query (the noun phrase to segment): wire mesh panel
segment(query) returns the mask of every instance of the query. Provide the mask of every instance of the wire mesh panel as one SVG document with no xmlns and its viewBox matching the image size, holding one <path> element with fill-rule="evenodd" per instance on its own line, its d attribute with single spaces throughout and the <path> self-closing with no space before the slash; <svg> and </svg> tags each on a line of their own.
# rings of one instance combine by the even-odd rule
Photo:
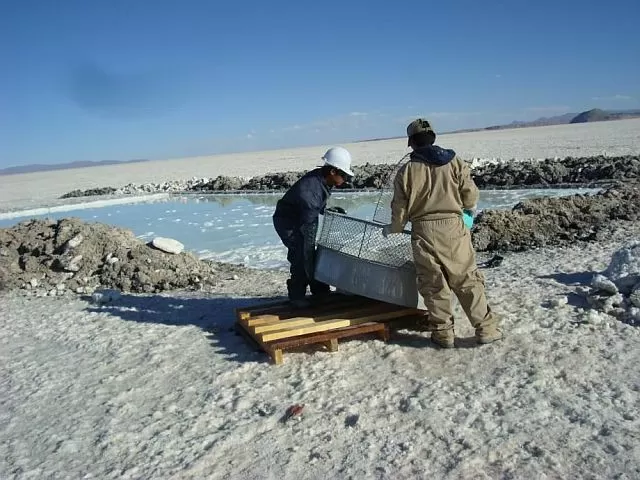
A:
<svg viewBox="0 0 640 480">
<path fill-rule="evenodd" d="M 412 254 L 409 234 L 391 235 L 386 238 L 382 235 L 383 224 L 326 211 L 318 240 L 318 245 L 327 248 L 358 258 L 364 261 L 374 262 L 398 268 L 412 268 Z"/>
<path fill-rule="evenodd" d="M 397 174 L 401 167 L 404 166 L 409 159 L 409 155 L 406 155 L 401 158 L 392 171 L 390 171 L 387 177 L 383 179 L 383 185 L 377 202 L 373 220 L 380 223 L 387 224 L 391 222 L 391 202 L 393 198 L 394 190 L 394 181 Z"/>
</svg>

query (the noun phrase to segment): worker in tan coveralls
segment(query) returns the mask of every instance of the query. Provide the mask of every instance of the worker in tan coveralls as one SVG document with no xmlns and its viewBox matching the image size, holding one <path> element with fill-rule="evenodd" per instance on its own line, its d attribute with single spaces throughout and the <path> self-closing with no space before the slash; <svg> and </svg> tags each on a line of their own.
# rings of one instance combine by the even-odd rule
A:
<svg viewBox="0 0 640 480">
<path fill-rule="evenodd" d="M 497 324 L 498 320 L 489 307 L 485 295 L 484 276 L 478 269 L 469 229 L 465 227 L 462 217 L 463 210 L 474 212 L 477 205 L 479 194 L 468 167 L 454 152 L 434 145 L 436 134 L 427 120 L 417 119 L 407 126 L 408 144 L 412 149 L 410 160 L 400 168 L 394 182 L 394 195 L 391 203 L 392 223 L 383 228 L 383 235 L 402 232 L 407 222 L 412 224 L 412 247 L 418 287 L 427 308 L 432 342 L 444 348 L 454 347 L 455 336 L 451 297 L 453 291 L 474 328 L 477 341 L 482 344 L 490 343 L 502 338 L 502 333 Z"/>
</svg>

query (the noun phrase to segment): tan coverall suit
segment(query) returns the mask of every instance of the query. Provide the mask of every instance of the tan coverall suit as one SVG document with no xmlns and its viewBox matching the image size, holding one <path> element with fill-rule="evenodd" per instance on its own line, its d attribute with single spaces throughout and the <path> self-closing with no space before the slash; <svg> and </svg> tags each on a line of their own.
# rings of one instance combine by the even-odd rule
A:
<svg viewBox="0 0 640 480">
<path fill-rule="evenodd" d="M 477 267 L 469 229 L 465 227 L 462 218 L 462 209 L 475 209 L 479 196 L 478 190 L 471 177 L 469 167 L 451 150 L 445 150 L 434 145 L 412 152 L 411 159 L 398 172 L 394 182 L 394 196 L 391 204 L 392 214 L 391 233 L 401 233 L 409 220 L 412 225 L 412 248 L 417 277 L 418 288 L 424 299 L 429 315 L 429 324 L 435 330 L 452 330 L 454 325 L 451 298 L 451 290 L 455 293 L 462 307 L 476 331 L 476 336 L 480 338 L 483 332 L 496 328 L 497 319 L 488 306 L 485 294 L 484 277 Z"/>
</svg>

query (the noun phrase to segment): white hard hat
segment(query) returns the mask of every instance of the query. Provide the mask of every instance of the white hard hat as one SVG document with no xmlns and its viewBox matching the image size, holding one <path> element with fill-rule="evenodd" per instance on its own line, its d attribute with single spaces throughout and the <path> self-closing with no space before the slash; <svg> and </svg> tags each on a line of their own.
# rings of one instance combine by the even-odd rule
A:
<svg viewBox="0 0 640 480">
<path fill-rule="evenodd" d="M 336 168 L 344 172 L 350 176 L 354 176 L 354 175 L 351 169 L 351 164 L 352 160 L 349 151 L 342 147 L 332 147 L 326 152 L 322 158 L 325 162 L 325 164 Z"/>
</svg>

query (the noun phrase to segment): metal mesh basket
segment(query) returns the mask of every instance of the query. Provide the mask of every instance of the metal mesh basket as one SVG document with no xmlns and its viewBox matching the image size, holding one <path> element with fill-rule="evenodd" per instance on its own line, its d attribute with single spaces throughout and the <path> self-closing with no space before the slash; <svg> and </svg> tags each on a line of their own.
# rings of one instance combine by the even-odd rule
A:
<svg viewBox="0 0 640 480">
<path fill-rule="evenodd" d="M 384 224 L 330 212 L 326 212 L 317 243 L 320 247 L 328 248 L 365 261 L 377 263 L 399 268 L 412 268 L 412 253 L 409 235 L 392 235 L 386 238 L 382 234 L 382 228 Z"/>
<path fill-rule="evenodd" d="M 325 213 L 317 244 L 322 247 L 328 248 L 359 259 L 398 268 L 413 268 L 410 235 L 391 235 L 386 238 L 382 235 L 382 228 L 391 221 L 391 212 L 390 205 L 393 194 L 393 183 L 397 172 L 409 156 L 404 156 L 384 181 L 376 206 L 372 221 L 335 213 L 329 211 Z"/>
</svg>

